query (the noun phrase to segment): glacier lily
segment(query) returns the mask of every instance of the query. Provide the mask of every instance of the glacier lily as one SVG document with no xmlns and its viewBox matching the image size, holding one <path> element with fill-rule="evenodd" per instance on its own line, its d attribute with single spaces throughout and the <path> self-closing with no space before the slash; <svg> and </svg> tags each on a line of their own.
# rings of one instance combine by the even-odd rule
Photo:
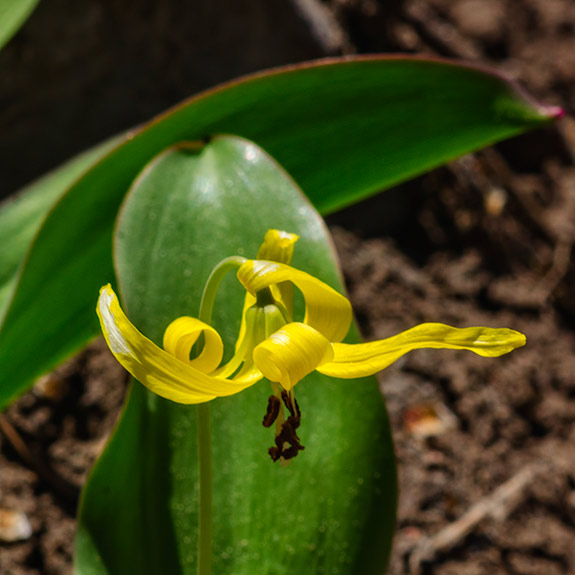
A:
<svg viewBox="0 0 575 575">
<path fill-rule="evenodd" d="M 443 348 L 472 351 L 482 356 L 493 357 L 499 356 L 525 344 L 525 335 L 513 330 L 482 327 L 455 328 L 441 323 L 425 323 L 383 340 L 358 344 L 342 344 L 352 322 L 352 306 L 343 295 L 310 274 L 290 266 L 297 235 L 269 229 L 255 260 L 235 256 L 218 264 L 208 280 L 200 308 L 200 319 L 185 316 L 175 319 L 166 329 L 163 339 L 163 349 L 141 334 L 125 315 L 109 283 L 100 290 L 97 311 L 108 346 L 125 369 L 152 392 L 178 403 L 195 404 L 238 393 L 264 378 L 270 381 L 272 389 L 263 423 L 267 428 L 276 423 L 276 440 L 269 452 L 274 461 L 291 459 L 303 448 L 297 435 L 301 414 L 293 393 L 295 385 L 313 371 L 337 378 L 355 378 L 371 375 L 385 368 L 411 350 L 422 348 Z M 223 343 L 217 331 L 209 324 L 216 291 L 224 273 L 237 268 L 237 277 L 246 290 L 242 321 L 233 357 L 222 365 Z M 301 321 L 293 321 L 293 285 L 300 290 L 305 300 L 305 315 Z"/>
</svg>

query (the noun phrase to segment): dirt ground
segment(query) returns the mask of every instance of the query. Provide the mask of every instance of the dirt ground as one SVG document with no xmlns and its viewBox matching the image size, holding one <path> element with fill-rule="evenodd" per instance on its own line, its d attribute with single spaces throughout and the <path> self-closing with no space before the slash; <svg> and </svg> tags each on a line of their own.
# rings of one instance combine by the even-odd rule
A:
<svg viewBox="0 0 575 575">
<path fill-rule="evenodd" d="M 423 321 L 511 327 L 526 333 L 529 345 L 501 359 L 487 359 L 463 352 L 419 350 L 384 372 L 380 379 L 394 425 L 401 491 L 398 531 L 389 575 L 575 575 L 575 169 L 573 165 L 575 82 L 575 7 L 571 0 L 436 0 L 418 1 L 332 0 L 324 5 L 337 17 L 347 52 L 399 51 L 436 54 L 490 63 L 518 80 L 541 101 L 566 108 L 567 116 L 551 127 L 461 159 L 446 167 L 329 218 L 357 319 L 366 339 L 386 337 Z M 121 404 L 127 377 L 99 340 L 85 352 L 35 386 L 0 418 L 0 532 L 13 518 L 5 510 L 25 513 L 17 523 L 26 536 L 22 541 L 0 543 L 0 575 L 69 575 L 75 526 L 74 512 L 83 479 L 111 429 Z"/>
</svg>

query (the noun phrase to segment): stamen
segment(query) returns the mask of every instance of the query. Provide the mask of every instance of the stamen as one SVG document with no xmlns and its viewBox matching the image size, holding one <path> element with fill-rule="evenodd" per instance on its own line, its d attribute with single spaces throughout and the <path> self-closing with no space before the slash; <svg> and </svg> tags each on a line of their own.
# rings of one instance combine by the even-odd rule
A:
<svg viewBox="0 0 575 575">
<path fill-rule="evenodd" d="M 301 411 L 292 391 L 282 390 L 281 397 L 290 414 L 286 420 L 281 425 L 279 432 L 276 429 L 275 445 L 268 450 L 269 455 L 274 462 L 281 460 L 287 461 L 297 456 L 298 452 L 306 448 L 301 444 L 297 431 L 301 422 Z M 276 396 L 272 396 L 276 399 L 279 407 L 280 403 Z M 269 411 L 271 400 L 271 396 L 268 406 Z"/>
<path fill-rule="evenodd" d="M 284 388 L 281 393 L 282 399 L 289 412 L 292 417 L 297 418 L 299 427 L 299 422 L 301 418 L 301 414 L 300 409 L 292 389 L 288 392 Z"/>
<path fill-rule="evenodd" d="M 268 401 L 267 410 L 262 422 L 264 427 L 269 428 L 276 420 L 279 414 L 281 403 L 279 399 L 274 395 L 269 395 Z"/>
</svg>

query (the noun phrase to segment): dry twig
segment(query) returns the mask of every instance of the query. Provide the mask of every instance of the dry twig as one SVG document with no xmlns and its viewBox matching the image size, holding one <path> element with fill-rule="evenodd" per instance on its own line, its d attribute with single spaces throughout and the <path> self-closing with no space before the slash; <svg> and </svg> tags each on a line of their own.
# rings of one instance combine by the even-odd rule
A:
<svg viewBox="0 0 575 575">
<path fill-rule="evenodd" d="M 409 558 L 410 571 L 411 575 L 420 575 L 422 571 L 422 564 L 433 559 L 442 552 L 451 549 L 463 540 L 481 522 L 489 516 L 498 521 L 503 521 L 521 501 L 526 488 L 545 467 L 539 463 L 528 465 L 490 494 L 471 507 L 462 517 L 447 526 L 431 537 L 427 537 L 416 544 Z"/>
<path fill-rule="evenodd" d="M 568 272 L 571 261 L 571 255 L 573 248 L 573 243 L 565 241 L 559 241 L 555 247 L 553 258 L 552 266 L 549 270 L 536 286 L 535 290 L 541 293 L 542 300 L 545 301 L 550 297 Z"/>
</svg>

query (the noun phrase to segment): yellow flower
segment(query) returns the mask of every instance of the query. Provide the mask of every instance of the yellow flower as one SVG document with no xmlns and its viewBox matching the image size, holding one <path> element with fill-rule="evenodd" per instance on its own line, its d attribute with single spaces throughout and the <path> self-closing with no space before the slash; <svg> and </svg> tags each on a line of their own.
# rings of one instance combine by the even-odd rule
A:
<svg viewBox="0 0 575 575">
<path fill-rule="evenodd" d="M 191 317 L 179 317 L 166 328 L 163 340 L 163 349 L 141 334 L 125 315 L 109 283 L 100 290 L 97 311 L 108 346 L 119 362 L 139 381 L 154 393 L 178 403 L 195 404 L 238 393 L 265 377 L 271 382 L 273 391 L 263 423 L 266 428 L 276 423 L 276 442 L 269 452 L 273 460 L 293 458 L 302 448 L 297 433 L 301 416 L 293 391 L 295 385 L 314 370 L 335 378 L 355 378 L 371 375 L 383 369 L 411 350 L 422 348 L 466 349 L 487 357 L 499 356 L 525 344 L 525 336 L 513 330 L 481 327 L 457 328 L 438 323 L 424 323 L 387 339 L 359 344 L 342 344 L 352 322 L 351 305 L 345 297 L 318 279 L 289 265 L 297 236 L 275 230 L 269 230 L 255 260 L 236 257 L 225 260 L 216 267 L 206 286 L 200 315 L 205 321 Z M 232 268 L 237 268 L 237 277 L 247 291 L 240 330 L 233 357 L 222 366 L 223 344 L 218 333 L 209 323 L 216 290 L 223 275 Z M 302 321 L 293 321 L 293 285 L 301 292 L 305 301 L 305 314 Z M 201 349 L 192 351 L 198 340 L 202 341 Z M 285 418 L 284 405 L 290 415 Z"/>
</svg>

